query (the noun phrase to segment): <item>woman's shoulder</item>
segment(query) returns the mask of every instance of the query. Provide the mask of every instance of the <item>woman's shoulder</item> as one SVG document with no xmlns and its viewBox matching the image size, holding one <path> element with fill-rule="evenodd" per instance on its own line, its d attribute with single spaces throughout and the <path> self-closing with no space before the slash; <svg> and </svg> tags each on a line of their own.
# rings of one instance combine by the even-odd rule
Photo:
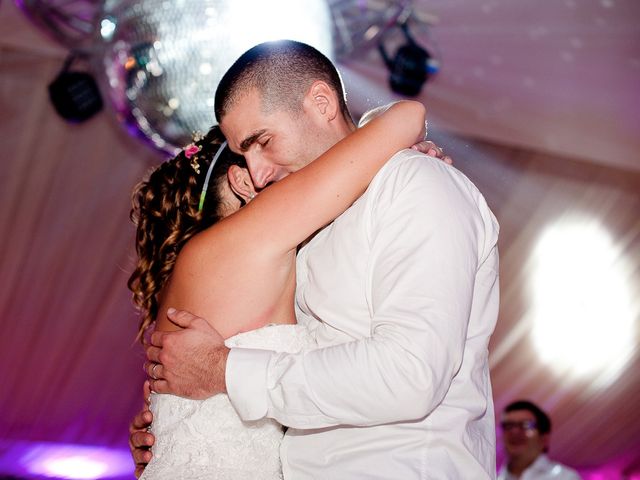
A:
<svg viewBox="0 0 640 480">
<path fill-rule="evenodd" d="M 207 262 L 213 257 L 217 255 L 218 249 L 222 247 L 223 241 L 217 224 L 196 234 L 186 242 L 178 254 L 174 270 L 174 274 L 178 274 L 182 270 L 186 268 L 191 270 L 204 262 Z"/>
<path fill-rule="evenodd" d="M 218 229 L 209 228 L 195 235 L 189 239 L 178 253 L 175 265 L 168 283 L 167 296 L 164 300 L 165 306 L 187 310 L 210 321 L 214 318 L 211 309 L 219 306 L 212 298 L 211 293 L 219 291 L 222 279 L 229 268 L 229 264 L 234 261 L 233 252 L 229 250 L 225 251 L 225 242 L 219 239 Z"/>
<path fill-rule="evenodd" d="M 186 274 L 192 276 L 198 275 L 202 272 L 210 272 L 212 268 L 220 269 L 230 263 L 239 261 L 238 257 L 248 255 L 250 251 L 248 247 L 248 236 L 242 234 L 242 228 L 238 228 L 237 222 L 229 221 L 233 215 L 231 215 L 195 235 L 186 242 L 178 255 L 173 275 L 181 275 Z"/>
</svg>

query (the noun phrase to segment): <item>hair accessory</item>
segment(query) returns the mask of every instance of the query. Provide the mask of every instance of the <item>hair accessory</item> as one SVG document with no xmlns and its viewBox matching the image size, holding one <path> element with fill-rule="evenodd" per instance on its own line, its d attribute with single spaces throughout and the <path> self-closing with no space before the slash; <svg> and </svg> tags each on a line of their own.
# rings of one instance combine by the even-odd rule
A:
<svg viewBox="0 0 640 480">
<path fill-rule="evenodd" d="M 200 174 L 200 170 L 197 155 L 202 149 L 202 145 L 197 145 L 197 143 L 204 139 L 204 135 L 202 133 L 195 131 L 192 135 L 193 142 L 189 144 L 183 149 L 184 154 L 187 159 L 194 157 L 191 161 L 191 167 L 195 170 L 197 174 Z"/>
<path fill-rule="evenodd" d="M 193 143 L 187 145 L 183 150 L 184 154 L 187 159 L 191 159 L 190 165 L 197 174 L 200 174 L 200 169 L 197 154 L 201 151 L 202 147 Z"/>
<path fill-rule="evenodd" d="M 198 212 L 202 211 L 210 178 L 213 168 L 222 152 L 227 145 L 227 141 L 224 141 L 220 146 L 209 166 L 205 179 L 204 185 L 200 197 Z"/>
<path fill-rule="evenodd" d="M 195 145 L 193 142 L 185 147 L 184 152 L 186 158 L 189 159 L 194 155 L 198 153 L 201 149 L 201 146 Z"/>
<path fill-rule="evenodd" d="M 203 132 L 198 131 L 194 131 L 192 134 L 192 138 L 195 143 L 199 142 L 205 138 L 204 134 L 201 133 Z"/>
<path fill-rule="evenodd" d="M 198 157 L 194 157 L 191 162 L 190 164 L 193 169 L 198 175 L 200 174 L 200 170 L 198 162 Z"/>
</svg>

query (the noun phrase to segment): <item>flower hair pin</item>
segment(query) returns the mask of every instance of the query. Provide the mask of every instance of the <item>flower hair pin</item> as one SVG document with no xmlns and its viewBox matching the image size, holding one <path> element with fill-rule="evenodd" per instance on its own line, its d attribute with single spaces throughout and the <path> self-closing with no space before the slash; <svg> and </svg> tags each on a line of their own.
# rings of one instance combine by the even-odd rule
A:
<svg viewBox="0 0 640 480">
<path fill-rule="evenodd" d="M 197 174 L 200 174 L 200 171 L 197 154 L 201 151 L 202 147 L 194 142 L 198 142 L 204 138 L 201 133 L 195 132 L 193 135 L 193 142 L 188 145 L 183 149 L 185 157 L 188 159 L 191 159 L 191 166 Z"/>
</svg>

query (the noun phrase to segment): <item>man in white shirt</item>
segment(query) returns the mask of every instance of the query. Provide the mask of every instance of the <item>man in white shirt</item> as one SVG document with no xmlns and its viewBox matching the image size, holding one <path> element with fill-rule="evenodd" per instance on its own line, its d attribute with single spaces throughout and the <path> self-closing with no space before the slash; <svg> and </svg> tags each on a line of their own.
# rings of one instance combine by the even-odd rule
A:
<svg viewBox="0 0 640 480">
<path fill-rule="evenodd" d="M 507 458 L 499 473 L 498 480 L 577 480 L 581 478 L 575 470 L 549 459 L 545 453 L 548 452 L 551 430 L 551 421 L 547 414 L 531 401 L 520 400 L 511 403 L 505 407 L 502 417 L 501 424 L 503 435 L 504 446 Z"/>
<path fill-rule="evenodd" d="M 347 211 L 308 242 L 298 253 L 296 304 L 298 322 L 307 326 L 321 348 L 293 355 L 246 349 L 227 349 L 208 331 L 189 336 L 195 344 L 167 343 L 165 333 L 154 333 L 148 355 L 150 362 L 158 362 L 161 347 L 177 362 L 162 364 L 162 375 L 174 379 L 171 391 L 163 381 L 153 383 L 155 391 L 186 396 L 196 390 L 211 395 L 226 391 L 243 421 L 271 417 L 289 427 L 280 452 L 286 479 L 474 479 L 495 478 L 495 437 L 487 346 L 496 321 L 498 306 L 498 224 L 478 191 L 464 175 L 444 163 L 407 149 L 395 155 L 376 177 L 364 195 Z M 288 41 L 258 45 L 244 54 L 223 78 L 216 94 L 216 115 L 232 149 L 245 155 L 256 187 L 264 187 L 307 164 L 355 129 L 347 109 L 340 79 L 332 64 L 314 48 Z M 305 112 L 310 102 L 322 109 L 325 121 L 312 120 Z M 186 314 L 172 317 L 188 329 L 194 327 Z"/>
</svg>

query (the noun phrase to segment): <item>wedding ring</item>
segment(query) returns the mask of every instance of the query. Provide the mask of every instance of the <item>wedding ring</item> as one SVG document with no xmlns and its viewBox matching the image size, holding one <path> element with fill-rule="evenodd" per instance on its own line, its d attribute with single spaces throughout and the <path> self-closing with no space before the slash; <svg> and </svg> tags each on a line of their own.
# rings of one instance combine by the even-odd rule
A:
<svg viewBox="0 0 640 480">
<path fill-rule="evenodd" d="M 157 363 L 155 363 L 152 368 L 150 374 L 151 378 L 154 380 L 158 380 L 158 378 L 155 374 L 155 368 L 159 366 L 159 364 Z"/>
</svg>

